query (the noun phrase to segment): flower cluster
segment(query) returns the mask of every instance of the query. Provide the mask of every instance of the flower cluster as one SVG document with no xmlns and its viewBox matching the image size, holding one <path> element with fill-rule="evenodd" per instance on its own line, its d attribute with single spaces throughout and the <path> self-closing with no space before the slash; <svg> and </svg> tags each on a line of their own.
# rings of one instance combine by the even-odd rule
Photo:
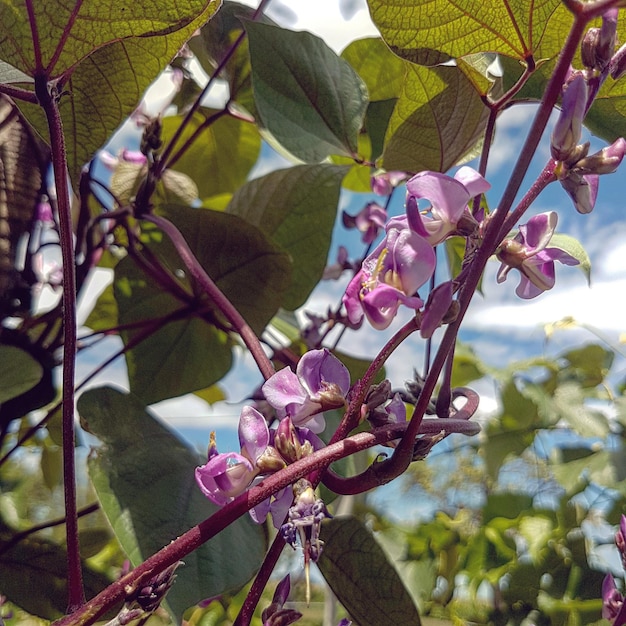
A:
<svg viewBox="0 0 626 626">
<path fill-rule="evenodd" d="M 421 172 L 409 179 L 406 184 L 407 190 L 406 214 L 392 219 L 387 223 L 383 240 L 365 259 L 360 270 L 354 277 L 348 286 L 343 300 L 350 323 L 358 325 L 365 316 L 374 328 L 381 329 L 387 328 L 396 315 L 401 304 L 417 311 L 425 304 L 416 291 L 433 276 L 436 264 L 434 247 L 453 234 L 473 232 L 478 226 L 469 209 L 470 200 L 490 188 L 489 183 L 470 167 L 463 167 L 452 177 L 432 171 Z M 426 201 L 429 205 L 422 211 L 419 201 Z M 432 325 L 437 325 L 446 311 Z"/>
<path fill-rule="evenodd" d="M 288 368 L 279 371 L 263 385 L 263 392 L 268 403 L 275 409 L 280 421 L 276 429 L 270 430 L 264 416 L 254 408 L 246 405 L 241 412 L 238 430 L 241 452 L 218 453 L 214 432 L 211 436 L 207 463 L 195 469 L 196 481 L 204 495 L 219 506 L 225 505 L 247 490 L 256 479 L 275 472 L 323 447 L 323 443 L 314 433 L 324 429 L 323 411 L 343 406 L 350 384 L 349 373 L 343 364 L 326 349 L 310 351 L 300 359 L 295 373 Z M 293 495 L 289 489 L 284 489 L 250 511 L 252 518 L 261 524 L 269 512 L 272 516 L 275 526 L 279 528 L 293 500 Z"/>
<path fill-rule="evenodd" d="M 621 62 L 622 52 L 614 54 L 617 24 L 617 9 L 611 9 L 603 15 L 602 27 L 589 29 L 582 43 L 581 50 L 581 57 L 585 66 L 583 70 L 571 69 L 563 89 L 561 111 L 551 137 L 551 154 L 556 163 L 555 174 L 560 183 L 571 198 L 577 211 L 584 214 L 591 212 L 595 205 L 598 189 L 599 175 L 614 173 L 626 154 L 626 141 L 620 137 L 609 146 L 592 155 L 588 155 L 589 143 L 580 144 L 583 121 L 602 84 L 610 74 L 614 79 L 621 75 L 617 67 Z"/>
</svg>

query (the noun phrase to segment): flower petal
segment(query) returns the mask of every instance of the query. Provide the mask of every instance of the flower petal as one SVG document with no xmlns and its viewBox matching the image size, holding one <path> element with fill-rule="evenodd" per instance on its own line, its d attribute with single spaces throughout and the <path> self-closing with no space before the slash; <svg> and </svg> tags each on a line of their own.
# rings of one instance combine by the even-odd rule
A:
<svg viewBox="0 0 626 626">
<path fill-rule="evenodd" d="M 269 431 L 266 420 L 260 412 L 249 406 L 244 406 L 241 412 L 238 431 L 240 444 L 242 449 L 251 461 L 256 461 L 265 451 L 269 443 Z"/>
</svg>

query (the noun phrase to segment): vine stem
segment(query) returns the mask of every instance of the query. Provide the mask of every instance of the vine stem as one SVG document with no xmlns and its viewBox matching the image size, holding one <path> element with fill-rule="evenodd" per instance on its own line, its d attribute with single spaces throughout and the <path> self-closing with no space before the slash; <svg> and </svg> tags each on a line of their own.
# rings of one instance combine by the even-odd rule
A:
<svg viewBox="0 0 626 626">
<path fill-rule="evenodd" d="M 174 540 L 123 577 L 112 583 L 99 594 L 78 608 L 72 613 L 54 622 L 54 626 L 89 626 L 107 611 L 143 585 L 159 572 L 179 561 L 216 535 L 252 508 L 262 502 L 273 494 L 312 472 L 326 467 L 337 460 L 398 437 L 406 424 L 395 424 L 360 433 L 328 446 L 288 466 L 283 470 L 270 476 L 238 497 L 215 513 Z"/>
<path fill-rule="evenodd" d="M 219 308 L 241 337 L 253 357 L 265 379 L 269 379 L 275 372 L 273 365 L 265 353 L 257 336 L 241 315 L 206 272 L 194 255 L 183 236 L 173 223 L 163 217 L 151 214 L 144 214 L 142 218 L 156 225 L 169 237 L 192 276 L 198 284 Z"/>
<path fill-rule="evenodd" d="M 35 77 L 35 89 L 39 102 L 46 114 L 50 136 L 51 154 L 58 205 L 60 243 L 62 256 L 63 278 L 62 304 L 63 316 L 62 414 L 63 465 L 68 573 L 68 611 L 73 611 L 85 602 L 78 535 L 78 521 L 76 495 L 74 411 L 74 386 L 77 337 L 76 296 L 76 275 L 68 175 L 64 134 L 56 95 L 50 91 L 46 74 L 41 74 Z"/>
</svg>

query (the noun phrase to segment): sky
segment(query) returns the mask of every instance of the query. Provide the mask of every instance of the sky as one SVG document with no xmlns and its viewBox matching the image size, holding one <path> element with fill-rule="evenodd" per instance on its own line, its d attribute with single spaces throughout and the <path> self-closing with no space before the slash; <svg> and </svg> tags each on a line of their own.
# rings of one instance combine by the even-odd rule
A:
<svg viewBox="0 0 626 626">
<path fill-rule="evenodd" d="M 592 260 L 592 285 L 588 286 L 582 273 L 574 267 L 557 266 L 557 283 L 554 289 L 531 301 L 522 301 L 514 295 L 517 280 L 514 271 L 504 284 L 496 284 L 497 261 L 489 263 L 484 280 L 484 296 L 476 295 L 464 321 L 461 339 L 471 344 L 482 359 L 495 366 L 532 355 L 554 356 L 566 347 L 598 340 L 585 326 L 597 330 L 616 348 L 624 331 L 624 317 L 620 307 L 626 288 L 626 221 L 622 219 L 624 210 L 626 170 L 601 178 L 599 194 L 595 210 L 590 215 L 578 215 L 560 186 L 554 185 L 542 194 L 531 209 L 532 214 L 550 210 L 558 211 L 558 230 L 579 238 Z M 229 402 L 210 407 L 194 396 L 165 401 L 154 407 L 158 415 L 177 428 L 195 445 L 204 447 L 210 430 L 216 429 L 224 444 L 220 449 L 236 446 L 235 430 L 240 407 L 239 403 L 261 379 L 250 359 L 237 354 L 237 366 L 221 384 L 229 391 Z M 318 0 L 314 3 L 303 0 L 273 0 L 268 13 L 277 22 L 295 30 L 306 29 L 321 37 L 338 53 L 352 40 L 377 34 L 363 0 Z M 519 151 L 535 107 L 526 105 L 509 109 L 499 120 L 487 175 L 493 188 L 487 195 L 490 208 L 495 208 Z M 387 331 L 375 331 L 365 326 L 358 332 L 346 332 L 339 346 L 342 351 L 358 357 L 371 358 L 411 314 L 402 312 Z M 412 377 L 413 367 L 422 370 L 424 345 L 420 338 L 412 338 L 400 347 L 387 363 L 387 374 L 395 388 Z M 304 308 L 310 311 L 322 313 L 339 302 L 349 278 L 346 274 L 341 281 L 320 283 Z M 357 234 L 336 226 L 330 256 L 332 262 L 340 244 L 346 245 L 354 257 L 363 251 Z M 114 351 L 121 345 L 113 337 L 106 345 L 80 355 L 79 378 L 103 359 L 107 350 Z M 258 176 L 274 168 L 288 165 L 282 158 L 265 147 L 262 159 L 251 175 Z M 340 208 L 354 214 L 374 196 L 341 192 Z M 120 364 L 106 370 L 95 382 L 99 384 L 110 382 L 128 388 L 124 367 Z M 545 136 L 521 192 L 526 189 L 549 156 L 548 142 Z M 581 326 L 557 332 L 547 342 L 543 327 L 567 317 L 573 317 Z M 492 386 L 481 381 L 476 387 L 482 393 L 481 408 L 483 415 L 491 414 L 495 405 Z M 397 193 L 391 211 L 399 215 L 403 209 L 403 193 Z M 93 299 L 103 284 L 100 276 L 88 294 Z M 125 135 L 121 134 L 109 149 L 113 151 L 122 145 Z M 604 145 L 591 136 L 592 151 Z M 623 359 L 620 372 L 622 378 L 626 376 Z M 254 7 L 258 3 L 245 1 Z"/>
</svg>

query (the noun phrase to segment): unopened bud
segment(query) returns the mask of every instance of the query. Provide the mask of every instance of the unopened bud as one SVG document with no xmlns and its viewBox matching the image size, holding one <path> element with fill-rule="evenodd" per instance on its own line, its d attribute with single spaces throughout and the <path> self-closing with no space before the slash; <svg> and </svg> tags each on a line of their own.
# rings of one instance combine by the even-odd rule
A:
<svg viewBox="0 0 626 626">
<path fill-rule="evenodd" d="M 621 163 L 626 153 L 626 140 L 620 137 L 612 144 L 593 154 L 582 159 L 576 163 L 576 168 L 583 174 L 607 174 L 615 172 L 617 168 Z"/>
<path fill-rule="evenodd" d="M 290 417 L 285 417 L 280 422 L 275 435 L 275 447 L 285 461 L 289 463 L 293 463 L 311 454 L 314 450 L 313 445 L 306 439 L 302 442 Z"/>
<path fill-rule="evenodd" d="M 593 210 L 596 200 L 598 188 L 598 176 L 594 174 L 583 175 L 573 170 L 568 176 L 560 181 L 562 186 L 571 198 L 577 211 L 582 214 L 588 214 Z"/>
<path fill-rule="evenodd" d="M 565 161 L 574 153 L 580 140 L 582 131 L 582 122 L 585 116 L 587 99 L 587 84 L 582 74 L 577 74 L 567 86 L 563 94 L 561 111 L 553 131 L 551 139 L 551 154 L 556 161 Z"/>
<path fill-rule="evenodd" d="M 626 43 L 613 55 L 609 64 L 609 72 L 612 78 L 616 80 L 622 77 L 626 71 Z"/>
<path fill-rule="evenodd" d="M 581 46 L 581 55 L 583 63 L 587 68 L 601 72 L 604 71 L 609 64 L 614 51 L 617 26 L 617 17 L 618 13 L 617 9 L 611 9 L 604 14 L 601 28 L 592 28 L 588 30 L 583 39 Z"/>
<path fill-rule="evenodd" d="M 277 449 L 271 446 L 267 446 L 265 450 L 257 460 L 256 465 L 262 474 L 266 474 L 275 473 L 287 466 L 283 457 Z"/>
</svg>

